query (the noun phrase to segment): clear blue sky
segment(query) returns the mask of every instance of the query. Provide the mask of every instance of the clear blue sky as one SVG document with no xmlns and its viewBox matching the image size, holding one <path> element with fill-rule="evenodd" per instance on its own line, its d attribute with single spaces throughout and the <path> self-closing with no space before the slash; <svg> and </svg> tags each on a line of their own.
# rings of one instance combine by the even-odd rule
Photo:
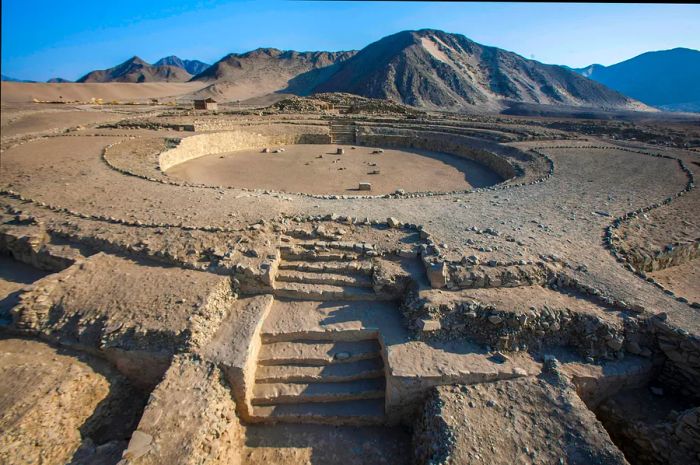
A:
<svg viewBox="0 0 700 465">
<path fill-rule="evenodd" d="M 700 49 L 700 5 L 624 4 L 541 4 L 374 2 L 270 1 L 93 0 L 89 1 L 53 0 L 3 0 L 2 5 L 2 73 L 16 78 L 42 80 L 57 76 L 74 80 L 90 70 L 110 67 L 134 55 L 151 62 L 170 54 L 212 62 L 231 52 L 244 52 L 261 46 L 300 50 L 341 50 L 358 49 L 389 34 L 408 29 L 435 28 L 462 34 L 482 44 L 497 46 L 543 62 L 579 67 L 594 63 L 609 65 L 648 51 L 682 47 Z"/>
</svg>

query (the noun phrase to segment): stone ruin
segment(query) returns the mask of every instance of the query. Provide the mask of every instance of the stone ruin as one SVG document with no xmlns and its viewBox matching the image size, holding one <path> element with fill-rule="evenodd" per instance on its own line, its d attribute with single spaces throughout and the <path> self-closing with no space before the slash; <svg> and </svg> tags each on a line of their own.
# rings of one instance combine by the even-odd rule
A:
<svg viewBox="0 0 700 465">
<path fill-rule="evenodd" d="M 33 133 L 20 140 L 3 136 L 2 210 L 0 216 L 2 267 L 26 278 L 3 278 L 4 300 L 0 301 L 0 462 L 62 464 L 483 463 L 680 464 L 700 459 L 700 350 L 697 283 L 698 224 L 693 152 L 606 140 L 550 128 L 538 120 L 434 115 L 357 113 L 328 120 L 327 108 L 297 102 L 305 112 L 290 125 L 288 115 L 161 116 L 61 133 Z M 168 176 L 167 169 L 192 158 L 250 148 L 267 153 L 294 143 L 319 143 L 358 147 L 412 147 L 464 156 L 497 171 L 505 181 L 496 185 L 455 192 L 419 192 L 401 190 L 385 195 L 319 195 L 189 184 Z M 173 139 L 169 127 L 191 127 L 195 133 Z M 324 97 L 337 106 L 344 96 Z M 81 171 L 80 184 L 68 180 Z"/>
</svg>

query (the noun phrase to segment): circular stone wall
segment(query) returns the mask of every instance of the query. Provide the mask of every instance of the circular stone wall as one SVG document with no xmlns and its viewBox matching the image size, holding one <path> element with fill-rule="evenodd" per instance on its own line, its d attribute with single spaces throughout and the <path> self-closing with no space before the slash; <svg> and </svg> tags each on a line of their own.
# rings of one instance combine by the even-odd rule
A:
<svg viewBox="0 0 700 465">
<path fill-rule="evenodd" d="M 437 191 L 448 192 L 495 185 L 503 180 L 498 174 L 481 164 L 459 156 L 417 149 L 387 148 L 379 154 L 377 148 L 362 146 L 348 146 L 324 144 L 299 144 L 271 147 L 272 150 L 283 149 L 277 153 L 262 153 L 262 148 L 249 149 L 203 156 L 177 164 L 166 171 L 169 176 L 192 183 L 254 189 L 262 189 L 313 194 L 336 194 L 341 195 L 366 194 L 379 195 L 395 192 L 398 188 L 410 192 Z M 372 183 L 370 192 L 358 190 L 360 182 Z M 341 156 L 336 153 L 339 147 L 345 150 Z"/>
</svg>

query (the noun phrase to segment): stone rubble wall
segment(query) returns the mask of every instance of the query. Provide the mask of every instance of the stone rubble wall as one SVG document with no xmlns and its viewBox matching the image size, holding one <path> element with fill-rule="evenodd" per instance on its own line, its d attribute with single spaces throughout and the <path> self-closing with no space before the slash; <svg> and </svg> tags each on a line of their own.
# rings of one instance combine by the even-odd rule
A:
<svg viewBox="0 0 700 465">
<path fill-rule="evenodd" d="M 548 271 L 540 263 L 510 264 L 500 264 L 493 267 L 468 267 L 451 263 L 447 265 L 449 276 L 446 289 L 467 289 L 528 286 L 547 283 Z"/>
<path fill-rule="evenodd" d="M 61 345 L 108 360 L 127 378 L 135 385 L 144 389 L 149 389 L 155 386 L 169 365 L 174 346 L 186 346 L 186 334 L 177 335 L 166 330 L 158 331 L 136 331 L 119 326 L 117 330 L 106 325 L 105 319 L 80 322 L 74 316 L 79 314 L 73 309 L 64 308 L 62 304 L 56 301 L 55 291 L 61 292 L 61 283 L 71 279 L 82 264 L 76 264 L 62 272 L 50 275 L 34 283 L 30 290 L 21 294 L 19 304 L 11 310 L 13 321 L 11 330 L 17 334 L 38 337 L 50 343 Z M 54 320 L 63 320 L 55 324 Z M 149 346 L 156 349 L 147 350 Z"/>
<path fill-rule="evenodd" d="M 619 263 L 624 263 L 626 268 L 636 274 L 641 278 L 653 284 L 680 302 L 687 303 L 696 308 L 700 308 L 700 302 L 691 303 L 684 297 L 675 295 L 675 293 L 644 273 L 650 266 L 654 271 L 670 266 L 681 264 L 698 256 L 698 248 L 700 244 L 697 240 L 688 244 L 676 244 L 669 250 L 658 253 L 653 258 L 634 249 L 629 249 L 618 233 L 621 227 L 636 218 L 658 208 L 668 205 L 675 200 L 686 195 L 695 188 L 695 179 L 693 171 L 689 169 L 682 159 L 658 153 L 650 153 L 623 147 L 597 146 L 587 146 L 580 148 L 603 149 L 612 149 L 641 154 L 651 157 L 675 160 L 681 170 L 685 173 L 687 180 L 685 187 L 681 190 L 659 202 L 648 205 L 626 213 L 614 219 L 606 229 L 603 238 L 603 244 Z M 557 146 L 552 148 L 578 148 L 580 147 Z"/>
<path fill-rule="evenodd" d="M 405 119 L 388 118 L 354 115 L 350 117 L 345 117 L 344 120 L 355 122 L 358 126 L 387 127 L 397 127 L 414 128 L 419 130 L 436 129 L 441 132 L 446 132 L 465 135 L 470 134 L 478 135 L 483 138 L 485 133 L 495 138 L 517 140 L 547 140 L 570 139 L 572 135 L 565 132 L 540 126 L 524 125 L 502 120 L 489 122 L 479 121 L 471 118 L 463 119 L 456 119 L 444 114 L 439 116 L 409 117 Z"/>
<path fill-rule="evenodd" d="M 444 401 L 440 397 L 437 390 L 433 389 L 427 397 L 423 408 L 419 410 L 419 415 L 413 426 L 414 459 L 417 464 L 435 465 L 446 464 L 455 441 L 454 435 L 443 414 Z"/>
<path fill-rule="evenodd" d="M 605 403 L 600 407 L 599 415 L 607 428 L 618 442 L 629 447 L 622 447 L 632 463 L 643 465 L 669 465 L 697 463 L 700 458 L 700 407 L 689 409 L 679 413 L 672 413 L 673 417 L 668 418 L 664 421 L 651 424 L 640 421 L 630 421 L 622 410 L 618 408 L 614 401 Z"/>
<path fill-rule="evenodd" d="M 665 321 L 665 313 L 652 319 L 659 349 L 663 352 L 667 359 L 659 377 L 665 385 L 687 397 L 700 401 L 700 340 L 689 335 L 685 330 L 673 327 Z"/>
<path fill-rule="evenodd" d="M 620 392 L 626 390 L 647 387 L 651 381 L 658 373 L 663 360 L 659 357 L 646 358 L 635 356 L 625 356 L 625 358 L 619 361 L 595 365 L 579 363 L 566 363 L 562 369 L 564 373 L 571 381 L 575 388 L 578 395 L 590 410 L 594 411 L 604 402 Z"/>
<path fill-rule="evenodd" d="M 513 312 L 506 309 L 500 309 L 473 299 L 455 301 L 435 307 L 421 308 L 422 302 L 414 302 L 412 306 L 403 306 L 408 318 L 419 330 L 418 337 L 425 340 L 467 339 L 488 346 L 493 350 L 512 351 L 541 350 L 554 347 L 570 347 L 585 357 L 616 359 L 625 351 L 650 357 L 652 342 L 647 333 L 645 324 L 634 319 L 605 319 L 593 314 L 578 312 L 563 308 L 544 308 L 521 312 Z"/>
<path fill-rule="evenodd" d="M 127 119 L 116 122 L 103 124 L 96 127 L 99 129 L 122 129 L 133 130 L 137 129 L 160 130 L 165 130 L 184 131 L 191 132 L 195 131 L 195 125 L 193 124 L 169 122 L 165 121 L 159 121 L 136 119 Z"/>
<path fill-rule="evenodd" d="M 162 152 L 159 157 L 159 164 L 161 171 L 166 171 L 174 166 L 184 162 L 204 156 L 214 154 L 225 153 L 240 150 L 273 146 L 297 144 L 317 144 L 330 143 L 330 136 L 326 133 L 322 133 L 318 127 L 302 126 L 292 128 L 285 125 L 274 126 L 274 131 L 257 128 L 260 132 L 255 133 L 241 130 L 233 131 L 201 134 L 181 139 L 175 148 Z M 318 132 L 306 132 L 313 129 Z"/>
<path fill-rule="evenodd" d="M 238 130 L 251 130 L 255 128 L 257 132 L 268 130 L 273 125 L 279 127 L 280 125 L 297 126 L 314 127 L 314 130 L 309 130 L 309 133 L 323 132 L 327 132 L 328 128 L 327 122 L 323 121 L 306 118 L 294 118 L 293 115 L 284 115 L 284 118 L 280 119 L 268 118 L 255 120 L 247 119 L 242 120 L 214 118 L 215 119 L 195 119 L 193 123 L 195 131 L 200 132 L 225 131 Z"/>
<path fill-rule="evenodd" d="M 432 131 L 434 132 L 455 135 L 474 137 L 490 140 L 497 142 L 512 142 L 527 138 L 527 136 L 520 134 L 515 134 L 504 131 L 499 131 L 492 129 L 487 129 L 431 123 L 425 123 L 421 125 L 415 124 L 409 124 L 401 122 L 374 122 L 366 126 L 370 132 L 401 135 L 402 132 L 409 131 L 416 131 L 424 133 Z M 358 124 L 363 126 L 363 123 Z"/>
<path fill-rule="evenodd" d="M 236 405 L 221 370 L 211 363 L 189 354 L 176 356 L 167 371 L 163 380 L 154 391 L 119 465 L 236 465 L 241 463 L 245 432 L 235 412 Z"/>
<path fill-rule="evenodd" d="M 630 264 L 638 270 L 646 272 L 652 272 L 683 264 L 700 257 L 700 241 L 670 246 L 666 250 L 657 252 L 653 255 L 647 254 L 641 251 L 634 249 L 626 251 L 620 246 L 620 251 L 625 253 L 626 257 Z"/>
<path fill-rule="evenodd" d="M 10 255 L 16 260 L 41 270 L 48 271 L 60 271 L 67 268 L 83 257 L 77 250 L 66 247 L 58 247 L 50 245 L 50 238 L 45 229 L 37 225 L 25 225 L 18 227 L 3 227 L 0 231 L 0 254 Z"/>
<path fill-rule="evenodd" d="M 435 151 L 454 155 L 474 161 L 487 167 L 499 175 L 504 181 L 516 177 L 518 173 L 513 165 L 504 158 L 491 152 L 474 148 L 474 140 L 463 136 L 444 134 L 418 133 L 413 130 L 413 134 L 409 133 L 403 135 L 359 133 L 357 139 L 358 144 L 370 146 L 397 147 L 407 147 Z"/>
</svg>

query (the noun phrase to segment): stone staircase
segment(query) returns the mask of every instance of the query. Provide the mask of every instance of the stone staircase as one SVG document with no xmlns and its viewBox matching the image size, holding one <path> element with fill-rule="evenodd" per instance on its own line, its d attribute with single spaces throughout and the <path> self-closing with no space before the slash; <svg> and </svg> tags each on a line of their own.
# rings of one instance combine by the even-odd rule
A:
<svg viewBox="0 0 700 465">
<path fill-rule="evenodd" d="M 276 297 L 303 300 L 385 300 L 391 298 L 374 292 L 372 280 L 373 265 L 363 251 L 356 251 L 357 245 L 350 243 L 317 241 L 315 242 L 301 242 L 280 248 L 281 259 L 274 282 L 274 293 Z"/>
<path fill-rule="evenodd" d="M 384 420 L 385 377 L 380 345 L 376 339 L 364 339 L 366 335 L 339 331 L 325 334 L 323 340 L 298 338 L 297 334 L 284 335 L 263 333 L 251 403 L 253 407 L 252 421 L 264 423 L 311 423 L 358 426 L 363 425 L 382 424 Z"/>
<path fill-rule="evenodd" d="M 352 145 L 356 144 L 356 127 L 353 122 L 331 121 L 330 126 L 330 135 L 332 144 L 345 145 Z"/>
<path fill-rule="evenodd" d="M 256 423 L 308 423 L 358 426 L 383 424 L 385 420 L 385 380 L 384 363 L 376 327 L 360 324 L 367 314 L 391 307 L 391 296 L 375 292 L 373 281 L 375 248 L 370 244 L 332 240 L 331 236 L 313 238 L 306 232 L 299 232 L 285 238 L 285 243 L 279 247 L 280 257 L 273 283 L 275 302 L 261 329 L 259 350 L 254 384 L 249 396 L 251 408 L 250 421 Z M 349 317 L 351 322 L 337 321 L 326 312 Z"/>
</svg>

